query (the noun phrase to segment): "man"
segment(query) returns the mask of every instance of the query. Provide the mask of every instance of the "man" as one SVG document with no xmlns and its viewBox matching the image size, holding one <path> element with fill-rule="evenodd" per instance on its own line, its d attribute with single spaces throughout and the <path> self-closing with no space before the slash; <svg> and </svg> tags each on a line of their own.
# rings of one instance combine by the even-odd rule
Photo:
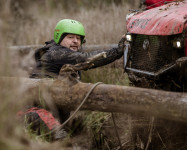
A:
<svg viewBox="0 0 187 150">
<path fill-rule="evenodd" d="M 61 68 L 64 64 L 71 64 L 73 65 L 79 63 L 85 62 L 88 58 L 100 53 L 104 51 L 80 52 L 82 44 L 85 42 L 85 31 L 83 25 L 79 22 L 74 20 L 66 19 L 65 19 L 58 22 L 55 28 L 54 35 L 54 40 L 45 43 L 47 45 L 42 48 L 37 50 L 35 54 L 35 59 L 37 64 L 36 68 L 32 74 L 31 77 L 37 78 L 46 77 L 53 77 L 58 76 L 59 72 Z M 108 64 L 120 58 L 123 54 L 123 45 L 122 43 L 121 47 L 115 48 L 109 50 L 105 50 L 106 54 L 107 57 L 96 61 L 94 63 L 93 69 L 94 68 Z"/>
<path fill-rule="evenodd" d="M 114 48 L 109 50 L 102 51 L 82 52 L 80 51 L 82 45 L 85 41 L 85 31 L 83 26 L 79 21 L 69 19 L 65 19 L 58 22 L 55 28 L 54 35 L 54 40 L 46 42 L 46 46 L 37 50 L 35 54 L 36 66 L 30 78 L 41 78 L 45 77 L 56 78 L 58 75 L 62 66 L 66 64 L 72 64 L 72 65 L 84 62 L 89 58 L 93 56 L 102 52 L 106 52 L 106 58 L 102 58 L 94 62 L 93 68 L 105 65 L 110 63 L 118 59 L 123 55 L 124 43 L 124 37 L 120 42 L 118 48 Z M 39 108 L 40 106 L 30 108 L 26 113 L 27 119 L 28 119 L 28 123 L 32 123 L 31 129 L 36 130 L 39 128 L 41 123 L 47 126 L 48 130 L 53 130 L 54 128 L 58 128 L 59 125 L 66 120 L 69 115 L 69 112 L 63 112 L 63 110 L 58 109 L 60 123 L 55 119 L 51 113 L 43 109 Z M 54 140 L 65 137 L 65 132 L 63 131 L 59 134 L 60 130 L 55 136 L 54 134 Z M 38 130 L 37 134 L 41 134 Z"/>
</svg>

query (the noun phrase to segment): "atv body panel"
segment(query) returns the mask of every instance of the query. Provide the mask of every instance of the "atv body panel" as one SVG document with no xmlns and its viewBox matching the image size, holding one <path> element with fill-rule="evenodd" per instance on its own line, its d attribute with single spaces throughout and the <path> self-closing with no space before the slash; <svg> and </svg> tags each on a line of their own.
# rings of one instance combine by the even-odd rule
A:
<svg viewBox="0 0 187 150">
<path fill-rule="evenodd" d="M 127 42 L 126 49 L 124 55 L 124 68 L 128 75 L 131 82 L 136 86 L 172 90 L 171 85 L 168 86 L 168 84 L 172 84 L 177 87 L 173 90 L 179 89 L 183 89 L 184 85 L 187 85 L 187 26 L 187 0 L 177 2 L 172 2 L 162 6 L 158 7 L 127 17 L 127 34 L 132 35 L 132 41 Z"/>
<path fill-rule="evenodd" d="M 127 20 L 127 28 L 128 32 L 135 34 L 152 35 L 170 35 L 179 34 L 183 32 L 185 30 L 187 21 L 187 1 L 183 1 L 185 2 L 172 2 L 165 5 L 148 10 L 141 13 L 139 13 L 131 17 Z"/>
<path fill-rule="evenodd" d="M 147 7 L 145 8 L 150 9 L 151 9 L 156 7 L 164 5 L 164 4 L 169 2 L 174 0 L 145 0 L 145 3 Z"/>
</svg>

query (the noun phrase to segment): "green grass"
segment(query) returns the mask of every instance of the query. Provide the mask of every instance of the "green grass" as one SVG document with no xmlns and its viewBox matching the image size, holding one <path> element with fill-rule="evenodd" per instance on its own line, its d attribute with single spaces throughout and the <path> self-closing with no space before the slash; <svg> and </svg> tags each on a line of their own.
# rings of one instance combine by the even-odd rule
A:
<svg viewBox="0 0 187 150">
<path fill-rule="evenodd" d="M 106 67 L 95 68 L 97 69 L 91 69 L 87 71 L 82 71 L 81 78 L 82 81 L 85 82 L 89 83 L 89 82 L 91 83 L 102 82 L 106 84 L 123 85 L 127 86 L 129 85 L 129 81 L 127 76 L 128 75 L 124 73 L 124 69 L 122 68 L 114 68 L 108 67 L 104 66 Z"/>
</svg>

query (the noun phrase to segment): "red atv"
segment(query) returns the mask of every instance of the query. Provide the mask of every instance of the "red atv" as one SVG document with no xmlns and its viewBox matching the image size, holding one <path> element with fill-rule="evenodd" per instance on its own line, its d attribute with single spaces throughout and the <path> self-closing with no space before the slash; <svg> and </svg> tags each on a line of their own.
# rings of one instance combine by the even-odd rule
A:
<svg viewBox="0 0 187 150">
<path fill-rule="evenodd" d="M 146 9 L 151 9 L 156 7 L 161 6 L 168 2 L 173 1 L 175 0 L 141 0 L 140 2 L 140 6 L 141 8 L 144 4 L 146 7 Z"/>
<path fill-rule="evenodd" d="M 179 1 L 168 2 L 167 4 L 141 12 L 139 11 L 132 12 L 131 14 L 127 15 L 127 35 L 126 33 L 127 44 L 126 49 L 124 53 L 124 68 L 128 75 L 130 80 L 135 86 L 160 89 L 174 91 L 187 91 L 187 0 L 177 0 Z"/>
</svg>

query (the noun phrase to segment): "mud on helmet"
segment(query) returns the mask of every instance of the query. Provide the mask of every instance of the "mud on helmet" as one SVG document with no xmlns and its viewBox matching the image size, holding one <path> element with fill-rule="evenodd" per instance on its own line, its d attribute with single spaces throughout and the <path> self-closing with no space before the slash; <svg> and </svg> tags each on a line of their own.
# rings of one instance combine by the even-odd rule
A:
<svg viewBox="0 0 187 150">
<path fill-rule="evenodd" d="M 68 34 L 73 34 L 80 35 L 81 37 L 81 43 L 83 44 L 85 40 L 84 41 L 85 36 L 85 32 L 84 27 L 79 21 L 68 19 L 62 19 L 64 20 L 59 21 L 56 26 L 55 28 L 54 35 L 54 39 L 55 43 L 60 44 L 60 43 L 64 37 Z"/>
</svg>

